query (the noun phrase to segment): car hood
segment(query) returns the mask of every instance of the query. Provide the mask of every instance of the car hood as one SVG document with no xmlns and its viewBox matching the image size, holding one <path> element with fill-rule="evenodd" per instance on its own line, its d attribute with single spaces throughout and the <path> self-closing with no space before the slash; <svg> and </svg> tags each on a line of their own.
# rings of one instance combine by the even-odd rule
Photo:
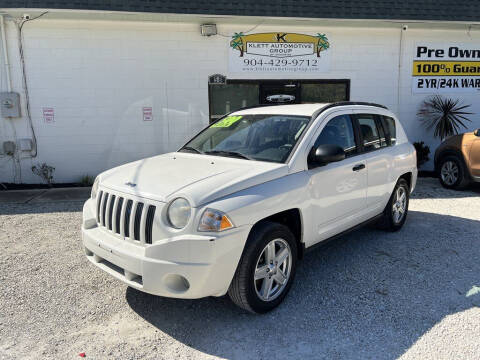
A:
<svg viewBox="0 0 480 360">
<path fill-rule="evenodd" d="M 114 168 L 105 172 L 100 175 L 100 187 L 158 201 L 167 202 L 177 197 L 186 197 L 195 208 L 219 198 L 256 185 L 284 176 L 288 174 L 288 166 L 283 164 L 207 155 L 184 153 L 170 153 L 141 160 Z"/>
</svg>

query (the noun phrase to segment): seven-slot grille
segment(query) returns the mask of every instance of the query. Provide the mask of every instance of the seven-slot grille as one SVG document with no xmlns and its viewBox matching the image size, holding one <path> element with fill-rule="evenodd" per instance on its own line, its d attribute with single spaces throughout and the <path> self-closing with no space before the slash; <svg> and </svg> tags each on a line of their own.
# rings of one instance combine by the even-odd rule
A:
<svg viewBox="0 0 480 360">
<path fill-rule="evenodd" d="M 155 205 L 150 205 L 143 202 L 133 200 L 109 193 L 101 190 L 97 198 L 97 223 L 101 226 L 115 233 L 135 241 L 148 244 L 152 244 L 152 234 L 153 222 L 156 209 Z"/>
</svg>

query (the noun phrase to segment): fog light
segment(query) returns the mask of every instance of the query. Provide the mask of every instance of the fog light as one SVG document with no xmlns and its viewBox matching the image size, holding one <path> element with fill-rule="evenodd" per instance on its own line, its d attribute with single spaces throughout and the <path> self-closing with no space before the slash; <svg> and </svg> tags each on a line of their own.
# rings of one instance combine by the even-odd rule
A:
<svg viewBox="0 0 480 360">
<path fill-rule="evenodd" d="M 187 279 L 184 277 L 180 275 L 176 274 L 168 274 L 164 277 L 163 281 L 165 285 L 171 292 L 178 293 L 183 293 L 187 291 L 189 289 L 190 285 Z"/>
</svg>

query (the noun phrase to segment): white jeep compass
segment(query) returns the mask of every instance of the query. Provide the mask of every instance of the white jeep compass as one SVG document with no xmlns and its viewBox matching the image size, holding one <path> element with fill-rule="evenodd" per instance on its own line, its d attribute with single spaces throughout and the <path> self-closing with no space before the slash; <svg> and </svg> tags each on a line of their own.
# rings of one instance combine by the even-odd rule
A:
<svg viewBox="0 0 480 360">
<path fill-rule="evenodd" d="M 250 108 L 232 113 L 210 125 L 176 152 L 144 159 L 109 170 L 99 175 L 92 189 L 91 197 L 84 205 L 82 233 L 87 258 L 94 264 L 135 289 L 156 295 L 189 299 L 228 294 L 237 305 L 252 312 L 263 313 L 277 306 L 287 294 L 293 282 L 297 265 L 305 250 L 365 223 L 375 221 L 386 230 L 393 231 L 400 229 L 406 220 L 410 194 L 417 183 L 416 153 L 395 115 L 381 105 L 345 102 L 343 103 L 286 105 Z"/>
</svg>

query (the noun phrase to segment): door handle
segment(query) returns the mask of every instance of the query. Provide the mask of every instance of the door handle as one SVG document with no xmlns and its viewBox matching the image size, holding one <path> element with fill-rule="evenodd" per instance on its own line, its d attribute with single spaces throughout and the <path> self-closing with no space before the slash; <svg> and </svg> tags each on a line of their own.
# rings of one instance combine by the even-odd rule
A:
<svg viewBox="0 0 480 360">
<path fill-rule="evenodd" d="M 365 165 L 363 164 L 357 164 L 359 165 L 355 165 L 352 169 L 354 171 L 359 171 L 365 168 Z"/>
</svg>

